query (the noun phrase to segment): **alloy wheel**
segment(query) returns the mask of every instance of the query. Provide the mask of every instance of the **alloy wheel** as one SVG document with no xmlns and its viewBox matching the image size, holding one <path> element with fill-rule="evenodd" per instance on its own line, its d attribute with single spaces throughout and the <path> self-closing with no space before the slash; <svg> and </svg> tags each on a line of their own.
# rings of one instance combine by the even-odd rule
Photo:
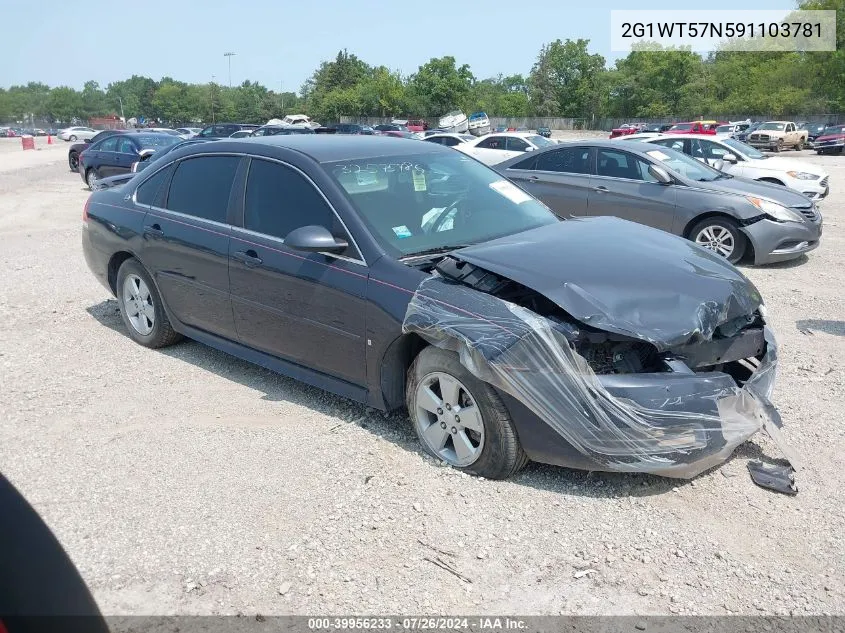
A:
<svg viewBox="0 0 845 633">
<path fill-rule="evenodd" d="M 699 245 L 711 250 L 728 259 L 733 253 L 735 248 L 735 242 L 733 234 L 726 228 L 719 225 L 711 225 L 705 227 L 696 235 L 695 242 Z"/>
<path fill-rule="evenodd" d="M 452 466 L 465 467 L 477 461 L 483 450 L 485 437 L 483 420 L 475 399 L 464 384 L 451 375 L 441 372 L 434 372 L 425 376 L 418 385 L 416 395 L 416 410 L 412 413 L 418 433 L 430 451 Z"/>
<path fill-rule="evenodd" d="M 133 328 L 141 335 L 148 336 L 152 331 L 155 325 L 155 309 L 150 291 L 143 279 L 134 274 L 128 274 L 124 281 L 122 291 L 123 306 L 129 321 Z"/>
</svg>

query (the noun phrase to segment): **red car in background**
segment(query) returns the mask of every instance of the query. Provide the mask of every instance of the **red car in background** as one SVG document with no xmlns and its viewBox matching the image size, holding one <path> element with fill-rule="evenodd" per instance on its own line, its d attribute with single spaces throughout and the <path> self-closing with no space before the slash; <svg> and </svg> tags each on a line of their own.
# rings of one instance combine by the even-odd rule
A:
<svg viewBox="0 0 845 633">
<path fill-rule="evenodd" d="M 632 134 L 639 132 L 644 128 L 644 124 L 624 124 L 618 128 L 615 128 L 611 130 L 610 138 L 614 138 L 625 135 Z"/>
<path fill-rule="evenodd" d="M 815 140 L 814 145 L 817 154 L 831 154 L 836 153 L 845 154 L 845 124 L 827 126 Z"/>
<path fill-rule="evenodd" d="M 715 135 L 717 127 L 726 123 L 711 120 L 709 121 L 698 121 L 678 123 L 672 126 L 665 134 L 708 134 Z"/>
</svg>

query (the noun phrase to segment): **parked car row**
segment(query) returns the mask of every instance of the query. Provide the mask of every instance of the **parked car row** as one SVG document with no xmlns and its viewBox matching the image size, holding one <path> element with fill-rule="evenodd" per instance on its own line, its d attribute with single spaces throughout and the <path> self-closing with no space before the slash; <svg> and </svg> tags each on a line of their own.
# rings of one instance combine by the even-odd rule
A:
<svg viewBox="0 0 845 633">
<path fill-rule="evenodd" d="M 93 276 L 116 297 L 127 333 L 138 344 L 159 349 L 186 337 L 384 411 L 406 406 L 424 449 L 456 468 L 494 479 L 510 477 L 530 460 L 590 470 L 646 472 L 688 478 L 722 462 L 765 421 L 781 424 L 770 400 L 777 347 L 758 291 L 729 261 L 749 242 L 757 259 L 766 260 L 783 227 L 794 224 L 817 241 L 822 221 L 810 200 L 788 189 L 729 176 L 671 148 L 633 142 L 590 141 L 560 144 L 530 133 L 498 133 L 502 148 L 472 146 L 476 150 L 515 152 L 520 140 L 522 152 L 491 169 L 459 145 L 361 135 L 284 134 L 181 142 L 123 185 L 94 191 L 83 209 L 82 251 Z M 103 141 L 132 142 L 142 136 L 129 133 L 110 136 L 82 152 L 81 166 Z"/>
</svg>

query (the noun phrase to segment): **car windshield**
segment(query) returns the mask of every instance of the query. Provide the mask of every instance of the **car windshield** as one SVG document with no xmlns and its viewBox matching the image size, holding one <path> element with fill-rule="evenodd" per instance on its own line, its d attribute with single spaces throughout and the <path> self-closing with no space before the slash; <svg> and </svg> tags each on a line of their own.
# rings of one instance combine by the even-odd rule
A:
<svg viewBox="0 0 845 633">
<path fill-rule="evenodd" d="M 845 134 L 845 125 L 838 126 L 833 126 L 827 127 L 823 130 L 822 135 L 836 135 Z"/>
<path fill-rule="evenodd" d="M 380 245 L 394 257 L 402 257 L 487 241 L 559 221 L 547 207 L 484 165 L 458 152 L 446 152 L 325 163 L 324 167 L 341 186 L 358 213 Z"/>
<path fill-rule="evenodd" d="M 530 136 L 526 136 L 525 139 L 537 147 L 542 148 L 556 145 L 556 143 L 542 136 L 538 135 L 532 135 Z"/>
<path fill-rule="evenodd" d="M 758 130 L 770 130 L 781 131 L 785 130 L 785 123 L 769 122 L 763 124 L 759 126 Z"/>
<path fill-rule="evenodd" d="M 684 131 L 691 130 L 693 126 L 692 125 L 691 123 L 680 123 L 682 124 L 677 124 L 672 126 L 669 130 Z"/>
<path fill-rule="evenodd" d="M 707 182 L 727 177 L 723 173 L 679 151 L 664 147 L 659 148 L 661 149 L 650 150 L 646 152 L 648 156 L 661 162 L 670 170 L 682 176 L 695 181 L 703 182 Z"/>
<path fill-rule="evenodd" d="M 722 141 L 724 145 L 752 159 L 765 159 L 769 157 L 759 151 L 748 144 L 732 139 L 725 139 Z"/>
<path fill-rule="evenodd" d="M 140 134 L 133 137 L 135 138 L 141 149 L 156 149 L 173 145 L 182 142 L 181 137 L 165 134 L 152 134 L 148 135 Z"/>
</svg>

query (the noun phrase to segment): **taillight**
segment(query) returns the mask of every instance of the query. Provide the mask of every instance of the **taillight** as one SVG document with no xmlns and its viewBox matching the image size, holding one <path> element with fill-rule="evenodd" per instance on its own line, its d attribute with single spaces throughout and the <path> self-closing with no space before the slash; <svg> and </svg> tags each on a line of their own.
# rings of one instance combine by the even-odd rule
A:
<svg viewBox="0 0 845 633">
<path fill-rule="evenodd" d="M 89 196 L 85 203 L 83 210 L 82 218 L 84 222 L 87 222 L 89 218 L 88 212 L 89 208 L 90 202 L 91 197 Z"/>
</svg>

